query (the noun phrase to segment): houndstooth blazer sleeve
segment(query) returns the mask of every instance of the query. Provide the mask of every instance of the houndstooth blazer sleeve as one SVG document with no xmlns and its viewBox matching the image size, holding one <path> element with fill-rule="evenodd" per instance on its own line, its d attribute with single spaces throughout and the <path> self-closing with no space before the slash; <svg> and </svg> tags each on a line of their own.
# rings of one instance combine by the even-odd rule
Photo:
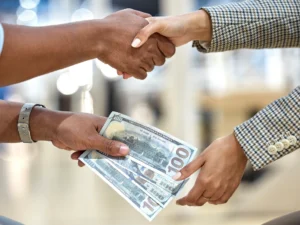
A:
<svg viewBox="0 0 300 225">
<path fill-rule="evenodd" d="M 217 6 L 202 8 L 210 15 L 212 23 L 212 40 L 209 46 L 206 49 L 202 46 L 200 41 L 194 41 L 192 45 L 202 52 L 219 52 L 243 48 L 256 49 L 267 48 L 300 47 L 300 0 L 250 0 L 242 2 L 233 3 Z"/>
<path fill-rule="evenodd" d="M 254 170 L 258 170 L 264 167 L 270 163 L 300 148 L 300 85 L 288 95 L 275 101 L 259 112 L 249 120 L 240 125 L 235 128 L 234 132 L 237 139 L 244 151 L 247 157 L 251 163 Z"/>
</svg>

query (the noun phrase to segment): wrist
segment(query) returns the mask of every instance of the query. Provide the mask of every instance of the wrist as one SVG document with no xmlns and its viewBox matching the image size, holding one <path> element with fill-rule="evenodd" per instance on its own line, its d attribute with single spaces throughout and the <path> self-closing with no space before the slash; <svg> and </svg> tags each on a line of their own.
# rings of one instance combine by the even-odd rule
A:
<svg viewBox="0 0 300 225">
<path fill-rule="evenodd" d="M 115 37 L 118 33 L 115 27 L 116 26 L 113 26 L 109 20 L 109 19 L 104 18 L 96 21 L 95 28 L 97 31 L 94 38 L 95 38 L 97 43 L 96 42 L 97 53 L 96 58 L 97 58 L 105 63 L 107 63 L 107 58 L 110 54 L 112 45 L 111 44 L 113 41 L 114 35 Z"/>
<path fill-rule="evenodd" d="M 54 111 L 39 107 L 34 107 L 32 110 L 29 121 L 30 131 L 32 140 L 37 141 L 51 141 L 54 139 L 56 132 L 56 125 L 55 120 L 56 122 L 57 113 Z"/>
<path fill-rule="evenodd" d="M 209 43 L 212 39 L 212 28 L 211 19 L 208 13 L 204 10 L 200 10 L 195 12 L 194 12 L 184 15 L 183 14 L 184 19 L 186 28 L 186 33 L 189 37 L 191 41 L 196 40 L 204 41 Z"/>
<path fill-rule="evenodd" d="M 90 20 L 88 21 L 84 21 L 76 23 L 75 24 L 77 28 L 76 30 L 76 34 L 73 34 L 78 37 L 79 41 L 78 46 L 79 44 L 79 52 L 85 55 L 87 59 L 93 59 L 97 58 L 102 51 L 103 41 L 102 42 L 103 34 L 103 24 L 102 20 Z"/>
<path fill-rule="evenodd" d="M 242 160 L 246 161 L 248 160 L 243 149 L 242 148 L 236 137 L 234 133 L 233 133 L 231 134 L 230 135 L 230 139 L 231 139 L 233 143 L 232 147 L 233 145 L 233 148 L 237 154 L 241 157 Z"/>
</svg>

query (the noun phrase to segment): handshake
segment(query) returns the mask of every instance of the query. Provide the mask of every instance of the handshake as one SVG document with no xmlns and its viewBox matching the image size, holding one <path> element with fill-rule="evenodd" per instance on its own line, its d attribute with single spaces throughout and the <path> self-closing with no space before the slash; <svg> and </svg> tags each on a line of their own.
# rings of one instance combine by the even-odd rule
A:
<svg viewBox="0 0 300 225">
<path fill-rule="evenodd" d="M 147 72 L 151 72 L 155 66 L 160 66 L 164 64 L 166 59 L 172 57 L 175 53 L 175 47 L 185 44 L 193 40 L 210 41 L 211 37 L 209 16 L 202 10 L 192 13 L 180 16 L 172 17 L 152 17 L 149 14 L 130 9 L 126 9 L 112 14 L 102 20 L 96 20 L 95 22 L 102 25 L 99 30 L 98 40 L 99 52 L 98 59 L 118 70 L 118 75 L 122 75 L 126 79 L 132 76 L 138 79 L 145 79 L 147 76 Z"/>
</svg>

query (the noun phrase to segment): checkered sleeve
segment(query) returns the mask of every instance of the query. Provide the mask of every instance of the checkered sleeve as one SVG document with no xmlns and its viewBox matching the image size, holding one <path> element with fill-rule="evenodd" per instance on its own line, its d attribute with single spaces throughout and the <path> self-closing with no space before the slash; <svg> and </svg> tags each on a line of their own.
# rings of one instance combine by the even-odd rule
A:
<svg viewBox="0 0 300 225">
<path fill-rule="evenodd" d="M 300 148 L 300 85 L 288 95 L 275 101 L 259 112 L 251 119 L 236 127 L 234 131 L 236 137 L 247 157 L 251 163 L 254 170 L 258 170 L 264 167 L 270 163 Z"/>
<path fill-rule="evenodd" d="M 223 5 L 201 8 L 204 10 L 210 15 L 212 24 L 212 40 L 210 46 L 207 48 L 202 45 L 201 41 L 194 41 L 192 45 L 202 52 L 219 52 L 238 49 L 284 48 L 296 47 L 300 47 L 300 0 L 249 0 L 242 2 L 225 4 Z"/>
</svg>

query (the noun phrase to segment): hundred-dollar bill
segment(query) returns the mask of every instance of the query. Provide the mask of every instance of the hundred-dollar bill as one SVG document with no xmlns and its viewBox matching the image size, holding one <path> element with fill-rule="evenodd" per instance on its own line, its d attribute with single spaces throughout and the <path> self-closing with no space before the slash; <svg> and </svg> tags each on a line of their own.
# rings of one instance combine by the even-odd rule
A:
<svg viewBox="0 0 300 225">
<path fill-rule="evenodd" d="M 100 132 L 101 135 L 109 139 L 116 140 L 127 144 L 130 149 L 130 153 L 128 157 L 142 165 L 153 170 L 158 173 L 172 177 L 193 159 L 198 149 L 156 128 L 139 123 L 127 116 L 116 112 L 112 112 Z"/>
<path fill-rule="evenodd" d="M 151 222 L 155 217 L 162 209 L 162 207 L 143 191 L 139 187 L 134 184 L 123 174 L 118 171 L 115 167 L 111 165 L 112 163 L 107 159 L 99 157 L 99 154 L 95 155 L 95 151 L 89 152 L 91 151 L 86 151 L 80 156 L 80 160 L 84 163 L 93 171 L 100 177 L 118 193 L 134 207 L 138 211 L 146 218 Z"/>
<path fill-rule="evenodd" d="M 158 173 L 157 173 L 151 169 L 144 166 L 136 162 L 131 160 L 131 158 L 125 157 L 115 157 L 109 156 L 100 152 L 98 154 L 102 154 L 113 162 L 113 163 L 118 165 L 122 167 L 135 175 L 147 180 L 159 187 L 165 190 L 175 196 L 177 195 L 187 182 L 189 180 L 187 179 L 183 181 L 174 181 L 173 179 L 168 176 L 162 175 Z"/>
<path fill-rule="evenodd" d="M 114 163 L 112 163 L 112 165 L 129 179 L 140 188 L 145 191 L 145 193 L 155 200 L 158 204 L 164 208 L 173 200 L 174 196 L 169 192 L 165 191 L 165 190 L 160 188 L 147 180 L 125 169 L 119 165 Z"/>
</svg>

